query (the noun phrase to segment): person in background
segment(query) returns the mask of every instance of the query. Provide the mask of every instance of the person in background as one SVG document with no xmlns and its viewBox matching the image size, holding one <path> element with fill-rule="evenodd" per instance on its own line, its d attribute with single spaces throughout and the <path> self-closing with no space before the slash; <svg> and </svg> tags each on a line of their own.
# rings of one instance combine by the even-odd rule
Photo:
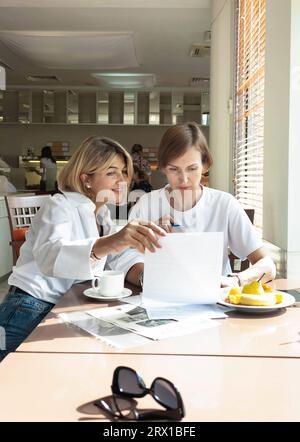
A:
<svg viewBox="0 0 300 442">
<path fill-rule="evenodd" d="M 131 191 L 138 190 L 140 189 L 145 191 L 147 194 L 147 192 L 151 192 L 153 189 L 147 178 L 147 177 L 144 172 L 140 170 L 136 163 L 133 165 L 134 171 L 133 180 L 132 182 Z"/>
<path fill-rule="evenodd" d="M 147 175 L 150 176 L 151 174 L 151 170 L 150 163 L 144 158 L 143 157 L 143 146 L 139 144 L 134 144 L 131 149 L 131 152 L 133 163 L 137 165 L 139 169 Z"/>
<path fill-rule="evenodd" d="M 75 283 L 92 279 L 96 275 L 100 275 L 105 266 L 123 272 L 129 282 L 136 285 L 140 284 L 139 264 L 141 260 L 139 252 L 143 253 L 147 249 L 153 253 L 160 246 L 159 238 L 166 235 L 165 231 L 154 223 L 137 220 L 130 222 L 117 233 L 114 229 L 106 203 L 120 204 L 126 195 L 126 191 L 132 177 L 132 162 L 129 154 L 119 143 L 107 138 L 89 137 L 79 147 L 59 175 L 59 193 L 48 197 L 34 217 L 26 236 L 26 240 L 20 250 L 20 256 L 9 278 L 10 289 L 0 306 L 0 327 L 5 328 L 6 342 L 6 350 L 0 350 L 0 361 L 10 352 L 15 350 L 49 312 L 62 296 Z"/>
<path fill-rule="evenodd" d="M 34 169 L 35 172 L 41 176 L 40 186 L 40 190 L 43 191 L 55 192 L 57 189 L 57 170 L 56 159 L 52 156 L 51 146 L 44 146 L 41 151 L 40 170 Z"/>
<path fill-rule="evenodd" d="M 212 164 L 212 159 L 205 137 L 197 124 L 193 121 L 173 126 L 166 131 L 161 141 L 158 152 L 158 164 L 160 169 L 166 176 L 168 183 L 165 187 L 143 195 L 131 210 L 129 219 L 140 218 L 155 222 L 169 232 L 223 232 L 224 236 L 222 282 L 222 286 L 234 286 L 243 285 L 259 278 L 264 282 L 274 279 L 276 274 L 276 268 L 274 263 L 267 253 L 260 238 L 242 206 L 231 194 L 201 185 L 202 174 L 207 172 Z M 228 256 L 228 247 L 241 260 L 248 259 L 253 266 L 239 273 L 232 273 Z M 139 264 L 141 273 L 144 265 Z"/>
</svg>

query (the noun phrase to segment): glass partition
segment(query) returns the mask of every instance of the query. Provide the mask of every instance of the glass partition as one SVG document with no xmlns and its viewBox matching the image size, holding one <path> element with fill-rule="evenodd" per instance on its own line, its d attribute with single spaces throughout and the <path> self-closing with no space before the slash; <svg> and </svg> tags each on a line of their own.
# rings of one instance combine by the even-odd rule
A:
<svg viewBox="0 0 300 442">
<path fill-rule="evenodd" d="M 184 93 L 183 112 L 183 121 L 194 121 L 198 123 L 201 123 L 201 93 L 194 93 L 196 92 L 191 93 L 187 92 L 188 93 Z"/>
<path fill-rule="evenodd" d="M 27 124 L 31 122 L 31 92 L 29 91 L 20 91 L 19 94 L 19 122 L 22 123 Z"/>
<path fill-rule="evenodd" d="M 170 92 L 161 92 L 160 95 L 160 124 L 172 124 L 172 93 Z"/>
<path fill-rule="evenodd" d="M 151 91 L 149 95 L 149 124 L 152 125 L 159 125 L 160 121 L 160 93 L 155 91 Z"/>
<path fill-rule="evenodd" d="M 108 92 L 102 92 L 102 91 L 97 93 L 97 120 L 98 124 L 108 124 L 109 120 L 109 97 Z"/>
<path fill-rule="evenodd" d="M 201 95 L 201 124 L 204 126 L 209 126 L 210 124 L 210 97 L 209 92 L 203 92 Z"/>
<path fill-rule="evenodd" d="M 183 115 L 184 107 L 183 109 L 184 96 L 183 92 L 173 92 L 172 99 L 172 123 L 174 124 L 178 124 L 183 122 Z"/>
<path fill-rule="evenodd" d="M 136 121 L 135 115 L 136 113 L 136 93 L 132 92 L 125 92 L 124 95 L 124 124 L 129 124 L 134 125 Z"/>
<path fill-rule="evenodd" d="M 54 123 L 54 91 L 52 90 L 44 90 L 43 93 L 43 122 L 46 123 Z"/>
<path fill-rule="evenodd" d="M 4 115 L 3 117 L 4 111 L 3 113 L 4 109 L 4 91 L 1 91 L 0 89 L 0 122 L 3 122 Z"/>
<path fill-rule="evenodd" d="M 79 120 L 78 105 L 78 91 L 68 90 L 67 99 L 67 122 L 70 124 L 78 124 Z"/>
<path fill-rule="evenodd" d="M 190 92 L 176 91 L 127 91 L 123 92 L 80 89 L 36 90 L 0 91 L 0 123 L 17 123 L 28 124 L 32 123 L 61 124 L 115 124 L 134 125 L 139 124 L 148 125 L 168 125 L 181 123 L 185 121 L 195 121 L 205 126 L 209 125 L 210 114 L 209 91 Z"/>
</svg>

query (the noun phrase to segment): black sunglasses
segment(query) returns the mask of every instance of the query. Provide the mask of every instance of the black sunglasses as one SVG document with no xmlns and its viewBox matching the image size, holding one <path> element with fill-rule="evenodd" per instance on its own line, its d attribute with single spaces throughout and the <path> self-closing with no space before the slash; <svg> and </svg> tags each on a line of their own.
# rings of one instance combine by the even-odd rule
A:
<svg viewBox="0 0 300 442">
<path fill-rule="evenodd" d="M 155 378 L 148 390 L 144 382 L 137 372 L 129 367 L 120 366 L 115 369 L 113 376 L 112 389 L 113 396 L 100 399 L 94 403 L 111 416 L 111 417 L 132 420 L 141 420 L 160 419 L 181 420 L 185 415 L 183 402 L 180 394 L 175 385 L 166 379 L 159 377 Z M 143 397 L 149 393 L 161 406 L 165 407 L 165 410 L 138 410 L 136 407 L 137 403 L 133 398 Z"/>
</svg>

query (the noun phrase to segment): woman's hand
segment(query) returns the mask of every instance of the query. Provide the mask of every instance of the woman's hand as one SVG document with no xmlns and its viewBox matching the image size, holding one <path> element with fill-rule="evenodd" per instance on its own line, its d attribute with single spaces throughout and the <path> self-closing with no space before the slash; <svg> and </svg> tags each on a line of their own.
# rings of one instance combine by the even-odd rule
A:
<svg viewBox="0 0 300 442">
<path fill-rule="evenodd" d="M 156 223 L 140 220 L 134 220 L 129 222 L 125 227 L 115 234 L 110 236 L 111 241 L 111 245 L 114 252 L 120 252 L 128 247 L 132 247 L 137 249 L 143 254 L 147 248 L 151 252 L 155 252 L 156 248 L 161 248 L 159 241 L 159 237 L 166 236 L 166 232 L 161 228 L 155 224 Z"/>
<path fill-rule="evenodd" d="M 221 287 L 239 287 L 239 281 L 238 277 L 232 276 L 222 276 L 221 279 Z"/>
<path fill-rule="evenodd" d="M 173 231 L 172 224 L 174 224 L 175 223 L 173 218 L 169 215 L 166 215 L 162 217 L 157 221 L 154 223 L 156 224 L 166 231 L 168 233 L 172 233 Z"/>
</svg>

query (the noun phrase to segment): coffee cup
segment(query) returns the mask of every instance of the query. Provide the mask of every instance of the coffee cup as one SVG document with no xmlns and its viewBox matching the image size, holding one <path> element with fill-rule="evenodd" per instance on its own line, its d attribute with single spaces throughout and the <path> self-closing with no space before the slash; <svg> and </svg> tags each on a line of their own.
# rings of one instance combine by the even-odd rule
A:
<svg viewBox="0 0 300 442">
<path fill-rule="evenodd" d="M 96 293 L 102 296 L 112 297 L 120 295 L 122 293 L 124 286 L 124 273 L 116 271 L 110 270 L 106 270 L 102 272 L 101 276 L 94 277 L 92 281 L 92 287 Z"/>
</svg>

